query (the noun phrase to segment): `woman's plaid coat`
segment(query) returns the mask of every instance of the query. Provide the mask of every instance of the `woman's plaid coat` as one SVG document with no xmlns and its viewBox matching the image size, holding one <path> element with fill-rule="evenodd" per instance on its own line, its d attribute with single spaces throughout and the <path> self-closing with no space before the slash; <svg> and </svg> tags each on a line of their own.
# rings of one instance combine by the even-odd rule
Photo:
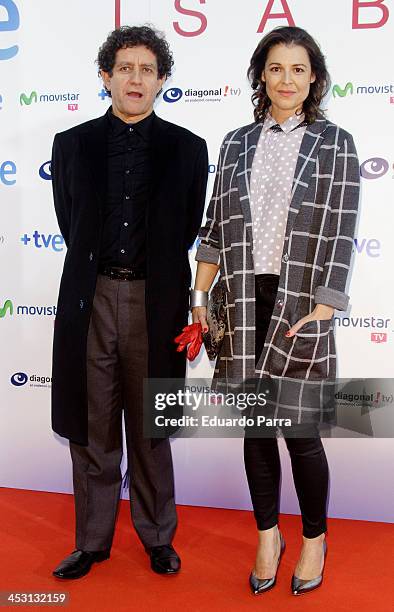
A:
<svg viewBox="0 0 394 612">
<path fill-rule="evenodd" d="M 349 296 L 345 293 L 350 264 L 358 207 L 360 182 L 359 165 L 352 136 L 320 115 L 315 122 L 307 127 L 299 152 L 292 189 L 292 197 L 287 222 L 278 290 L 274 310 L 262 353 L 255 368 L 255 289 L 252 247 L 252 228 L 250 204 L 250 180 L 253 158 L 262 127 L 261 123 L 254 123 L 231 132 L 225 137 L 221 148 L 213 194 L 207 212 L 206 224 L 200 231 L 200 243 L 196 257 L 197 261 L 220 264 L 220 278 L 225 281 L 228 294 L 227 327 L 225 339 L 215 368 L 215 378 L 243 380 L 258 377 L 289 378 L 303 386 L 302 381 L 319 381 L 336 378 L 336 353 L 332 320 L 312 321 L 303 325 L 294 337 L 288 338 L 284 335 L 294 323 L 312 311 L 316 303 L 327 304 L 339 310 L 347 310 Z M 300 406 L 300 397 L 294 402 Z"/>
</svg>

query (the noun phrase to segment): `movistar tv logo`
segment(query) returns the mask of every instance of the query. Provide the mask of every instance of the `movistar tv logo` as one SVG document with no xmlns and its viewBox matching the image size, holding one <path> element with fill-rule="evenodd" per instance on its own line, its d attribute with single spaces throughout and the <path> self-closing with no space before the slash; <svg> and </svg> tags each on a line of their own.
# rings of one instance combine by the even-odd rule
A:
<svg viewBox="0 0 394 612">
<path fill-rule="evenodd" d="M 367 84 L 359 85 L 355 86 L 352 82 L 348 82 L 345 87 L 335 84 L 332 88 L 333 97 L 345 98 L 348 94 L 353 95 L 365 95 L 388 94 L 394 94 L 394 84 L 378 84 L 373 85 Z M 391 95 L 389 98 L 391 104 Z"/>
<path fill-rule="evenodd" d="M 12 301 L 8 299 L 0 309 L 0 318 L 4 318 L 8 311 L 9 315 L 13 315 L 15 309 L 15 316 L 55 316 L 57 309 L 55 305 L 22 305 L 24 304 L 14 306 Z"/>
<path fill-rule="evenodd" d="M 376 328 L 387 329 L 390 324 L 391 320 L 390 318 L 373 316 L 365 317 L 359 316 L 361 317 L 348 317 L 334 316 L 334 323 L 339 327 L 350 327 L 354 328 L 358 327 L 363 328 Z"/>
<path fill-rule="evenodd" d="M 25 105 L 29 106 L 33 103 L 68 102 L 68 103 L 72 102 L 74 103 L 79 100 L 79 93 L 66 92 L 64 93 L 47 93 L 39 94 L 34 90 L 29 94 L 21 93 L 19 98 L 21 106 Z M 76 107 L 68 110 L 77 110 L 78 106 Z"/>
<path fill-rule="evenodd" d="M 0 308 L 0 318 L 4 318 L 7 312 L 8 311 L 10 315 L 13 315 L 13 304 L 10 300 L 6 300 L 2 308 Z"/>
<path fill-rule="evenodd" d="M 31 105 L 33 101 L 34 102 L 37 103 L 38 99 L 37 92 L 33 90 L 29 96 L 24 93 L 20 93 L 20 104 L 23 105 Z"/>
<path fill-rule="evenodd" d="M 348 82 L 344 88 L 342 88 L 337 84 L 334 85 L 332 89 L 334 99 L 337 95 L 338 96 L 342 98 L 345 97 L 349 92 L 352 96 L 354 92 L 354 88 L 353 83 L 349 82 Z"/>
</svg>

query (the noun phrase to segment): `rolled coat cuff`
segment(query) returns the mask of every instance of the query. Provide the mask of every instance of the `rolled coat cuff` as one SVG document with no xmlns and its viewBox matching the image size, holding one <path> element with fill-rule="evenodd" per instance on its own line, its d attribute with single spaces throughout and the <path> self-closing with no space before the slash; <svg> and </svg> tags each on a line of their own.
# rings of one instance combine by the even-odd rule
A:
<svg viewBox="0 0 394 612">
<path fill-rule="evenodd" d="M 315 304 L 322 304 L 330 306 L 338 310 L 345 310 L 348 308 L 349 300 L 349 296 L 346 294 L 337 290 L 328 287 L 322 286 L 317 286 L 315 293 Z"/>
<path fill-rule="evenodd" d="M 220 260 L 220 250 L 207 244 L 200 244 L 197 250 L 195 258 L 196 261 L 199 261 L 218 265 Z"/>
</svg>

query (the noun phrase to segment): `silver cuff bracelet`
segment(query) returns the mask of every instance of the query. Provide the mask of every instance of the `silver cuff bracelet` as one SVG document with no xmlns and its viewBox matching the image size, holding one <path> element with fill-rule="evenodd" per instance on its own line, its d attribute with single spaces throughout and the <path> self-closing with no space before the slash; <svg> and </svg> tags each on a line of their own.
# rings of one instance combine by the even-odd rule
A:
<svg viewBox="0 0 394 612">
<path fill-rule="evenodd" d="M 206 291 L 190 289 L 190 309 L 194 307 L 206 307 L 208 303 L 208 292 Z"/>
</svg>

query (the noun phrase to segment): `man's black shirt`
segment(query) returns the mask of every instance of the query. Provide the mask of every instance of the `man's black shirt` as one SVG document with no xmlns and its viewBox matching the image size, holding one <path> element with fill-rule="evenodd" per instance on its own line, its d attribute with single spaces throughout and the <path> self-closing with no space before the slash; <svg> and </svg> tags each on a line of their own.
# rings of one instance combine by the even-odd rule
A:
<svg viewBox="0 0 394 612">
<path fill-rule="evenodd" d="M 104 208 L 103 229 L 100 252 L 100 265 L 126 267 L 138 270 L 145 271 L 146 267 L 146 217 L 152 174 L 150 155 L 150 139 L 152 123 L 154 117 L 153 113 L 141 121 L 134 124 L 127 124 L 113 114 L 111 107 L 107 114 L 108 122 L 107 163 L 108 183 L 106 202 Z"/>
</svg>

